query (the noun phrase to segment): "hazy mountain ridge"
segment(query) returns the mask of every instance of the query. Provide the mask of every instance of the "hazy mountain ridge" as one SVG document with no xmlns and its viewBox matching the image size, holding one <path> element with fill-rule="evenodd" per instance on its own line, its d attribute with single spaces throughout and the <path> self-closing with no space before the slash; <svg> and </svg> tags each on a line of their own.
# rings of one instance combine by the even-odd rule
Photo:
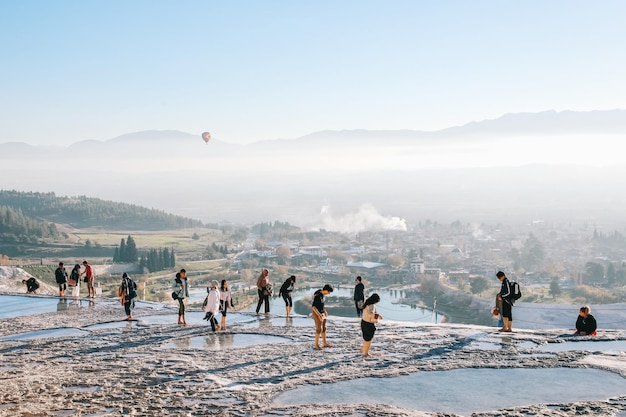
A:
<svg viewBox="0 0 626 417">
<path fill-rule="evenodd" d="M 396 130 L 367 130 L 363 129 L 343 130 L 328 130 L 316 132 L 294 139 L 277 139 L 254 142 L 247 145 L 240 145 L 213 138 L 209 143 L 212 153 L 242 153 L 275 149 L 285 150 L 315 148 L 321 145 L 347 146 L 414 145 L 420 143 L 441 144 L 445 141 L 467 140 L 471 138 L 502 136 L 500 140 L 506 140 L 506 136 L 546 135 L 569 135 L 592 134 L 605 135 L 626 134 L 626 110 L 609 110 L 584 112 L 568 111 L 548 111 L 536 113 L 526 113 L 506 114 L 496 119 L 471 122 L 461 126 L 457 126 L 435 131 L 420 131 L 404 129 Z M 62 154 L 69 151 L 90 152 L 99 152 L 99 156 L 112 155 L 120 156 L 123 152 L 137 151 L 149 156 L 160 154 L 164 151 L 186 154 L 191 147 L 197 150 L 196 145 L 203 144 L 200 134 L 194 134 L 173 130 L 150 130 L 125 134 L 105 141 L 89 140 L 77 142 L 65 148 L 49 148 L 17 142 L 0 143 L 0 158 L 4 159 Z"/>
</svg>

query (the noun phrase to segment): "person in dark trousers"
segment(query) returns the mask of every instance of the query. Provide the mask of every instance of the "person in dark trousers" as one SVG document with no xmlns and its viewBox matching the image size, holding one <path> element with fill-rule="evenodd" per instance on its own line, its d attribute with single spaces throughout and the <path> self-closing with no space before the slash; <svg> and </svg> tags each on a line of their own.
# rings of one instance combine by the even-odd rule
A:
<svg viewBox="0 0 626 417">
<path fill-rule="evenodd" d="M 32 277 L 27 280 L 22 280 L 22 282 L 27 288 L 27 294 L 36 294 L 40 286 L 37 280 L 33 277 Z"/>
<path fill-rule="evenodd" d="M 322 289 L 318 290 L 314 293 L 312 307 L 312 316 L 314 320 L 316 328 L 315 341 L 315 349 L 320 350 L 319 339 L 321 334 L 322 338 L 323 347 L 331 347 L 331 345 L 327 343 L 326 336 L 326 320 L 328 315 L 325 309 L 325 296 L 333 292 L 333 287 L 327 283 Z"/>
<path fill-rule="evenodd" d="M 257 280 L 257 287 L 259 300 L 256 309 L 256 313 L 258 316 L 261 306 L 265 302 L 265 306 L 264 310 L 265 314 L 269 314 L 270 310 L 269 299 L 270 295 L 270 289 L 269 272 L 267 269 L 263 269 Z"/>
<path fill-rule="evenodd" d="M 175 279 L 175 284 L 178 288 L 178 296 L 177 300 L 179 304 L 178 319 L 178 324 L 185 326 L 187 326 L 185 315 L 185 298 L 189 298 L 188 282 L 185 269 L 181 269 L 179 273 L 176 274 Z"/>
<path fill-rule="evenodd" d="M 593 315 L 590 314 L 590 307 L 587 305 L 580 308 L 578 317 L 576 323 L 576 330 L 575 334 L 582 335 L 586 335 L 597 336 L 597 323 Z"/>
<path fill-rule="evenodd" d="M 285 302 L 286 307 L 286 316 L 290 318 L 290 314 L 293 307 L 293 302 L 291 294 L 294 289 L 294 285 L 296 281 L 295 275 L 291 275 L 287 280 L 285 280 L 281 287 L 279 292 L 279 296 L 281 296 Z"/>
<path fill-rule="evenodd" d="M 364 285 L 362 282 L 362 277 L 357 275 L 356 280 L 356 285 L 354 291 L 354 299 L 357 315 L 357 317 L 362 317 L 363 311 L 363 304 L 365 300 L 364 291 Z"/>
<path fill-rule="evenodd" d="M 496 275 L 501 282 L 501 288 L 498 294 L 498 299 L 502 301 L 502 309 L 501 313 L 503 321 L 503 327 L 498 331 L 508 332 L 512 332 L 512 305 L 513 305 L 511 285 L 509 281 L 504 272 L 498 271 Z"/>
<path fill-rule="evenodd" d="M 64 296 L 65 292 L 67 289 L 67 283 L 68 275 L 64 267 L 64 266 L 63 262 L 59 262 L 58 268 L 55 271 L 55 278 L 57 283 L 59 287 L 59 295 L 60 297 Z"/>
<path fill-rule="evenodd" d="M 380 301 L 380 296 L 374 292 L 364 303 L 362 320 L 361 323 L 361 328 L 364 341 L 361 351 L 365 357 L 369 356 L 369 352 L 374 334 L 375 334 L 376 328 L 375 323 L 382 320 L 382 316 L 377 313 L 375 305 Z"/>
<path fill-rule="evenodd" d="M 127 315 L 127 320 L 132 320 L 132 310 L 135 306 L 135 299 L 137 296 L 136 290 L 137 286 L 130 276 L 124 271 L 121 285 L 118 290 L 118 295 L 120 296 L 122 305 L 124 306 L 126 315 Z"/>
</svg>

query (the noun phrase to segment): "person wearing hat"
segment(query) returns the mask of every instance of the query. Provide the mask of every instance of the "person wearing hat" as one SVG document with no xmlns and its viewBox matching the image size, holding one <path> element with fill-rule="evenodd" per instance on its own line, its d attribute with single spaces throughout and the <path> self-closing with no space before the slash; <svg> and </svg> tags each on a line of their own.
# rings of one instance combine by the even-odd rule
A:
<svg viewBox="0 0 626 417">
<path fill-rule="evenodd" d="M 501 282 L 501 288 L 498 294 L 498 300 L 502 300 L 502 308 L 501 313 L 503 321 L 503 327 L 498 331 L 508 332 L 512 332 L 512 308 L 513 302 L 511 297 L 512 295 L 512 291 L 510 283 L 504 272 L 498 271 L 496 275 Z"/>
<path fill-rule="evenodd" d="M 363 311 L 363 307 L 365 299 L 364 290 L 364 285 L 362 282 L 362 276 L 357 276 L 355 280 L 357 284 L 355 285 L 354 294 L 354 299 L 357 315 L 357 317 L 362 317 Z"/>
<path fill-rule="evenodd" d="M 218 283 L 215 279 L 210 283 L 210 288 L 203 304 L 203 309 L 206 314 L 203 320 L 208 320 L 211 325 L 213 332 L 219 331 L 221 327 L 218 323 L 217 318 L 215 317 L 219 310 L 220 306 L 220 293 L 218 289 Z"/>
<path fill-rule="evenodd" d="M 312 316 L 314 320 L 316 328 L 315 341 L 315 349 L 320 350 L 319 339 L 321 334 L 323 345 L 323 347 L 330 347 L 331 345 L 327 343 L 326 336 L 326 320 L 328 315 L 325 309 L 325 296 L 333 292 L 333 287 L 327 283 L 322 289 L 318 290 L 314 293 L 312 307 Z"/>
<path fill-rule="evenodd" d="M 64 266 L 63 262 L 59 262 L 58 268 L 55 271 L 55 278 L 57 283 L 59 287 L 59 296 L 62 297 L 67 289 L 67 281 L 68 275 L 64 267 Z"/>
<path fill-rule="evenodd" d="M 279 292 L 279 296 L 281 296 L 285 302 L 286 306 L 286 316 L 289 317 L 293 306 L 292 293 L 296 279 L 295 275 L 291 275 L 287 280 L 285 280 L 281 287 Z"/>
</svg>

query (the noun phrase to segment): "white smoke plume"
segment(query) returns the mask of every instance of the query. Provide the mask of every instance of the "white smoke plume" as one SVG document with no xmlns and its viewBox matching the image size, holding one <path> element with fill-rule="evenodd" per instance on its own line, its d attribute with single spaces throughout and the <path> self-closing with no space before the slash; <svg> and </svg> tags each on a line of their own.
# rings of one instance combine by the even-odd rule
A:
<svg viewBox="0 0 626 417">
<path fill-rule="evenodd" d="M 329 206 L 322 206 L 320 214 L 320 229 L 344 233 L 356 233 L 366 231 L 398 230 L 403 231 L 407 230 L 406 220 L 399 217 L 391 216 L 382 216 L 371 204 L 364 204 L 355 212 L 346 214 L 339 216 L 333 216 Z"/>
</svg>

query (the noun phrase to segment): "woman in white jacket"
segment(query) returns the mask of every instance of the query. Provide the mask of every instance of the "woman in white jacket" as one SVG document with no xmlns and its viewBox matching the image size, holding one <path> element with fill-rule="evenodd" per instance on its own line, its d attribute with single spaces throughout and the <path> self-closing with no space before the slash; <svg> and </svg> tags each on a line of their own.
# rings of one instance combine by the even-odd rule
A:
<svg viewBox="0 0 626 417">
<path fill-rule="evenodd" d="M 361 326 L 364 342 L 361 350 L 362 350 L 364 356 L 369 356 L 369 351 L 376 328 L 375 324 L 382 319 L 382 316 L 377 313 L 375 305 L 381 300 L 378 294 L 374 293 L 368 298 L 364 302 Z"/>
<path fill-rule="evenodd" d="M 219 331 L 221 327 L 218 323 L 217 318 L 214 316 L 218 313 L 220 306 L 220 293 L 218 289 L 218 282 L 214 280 L 211 283 L 209 293 L 204 302 L 203 309 L 206 314 L 204 319 L 209 321 L 211 325 L 213 332 Z"/>
</svg>

